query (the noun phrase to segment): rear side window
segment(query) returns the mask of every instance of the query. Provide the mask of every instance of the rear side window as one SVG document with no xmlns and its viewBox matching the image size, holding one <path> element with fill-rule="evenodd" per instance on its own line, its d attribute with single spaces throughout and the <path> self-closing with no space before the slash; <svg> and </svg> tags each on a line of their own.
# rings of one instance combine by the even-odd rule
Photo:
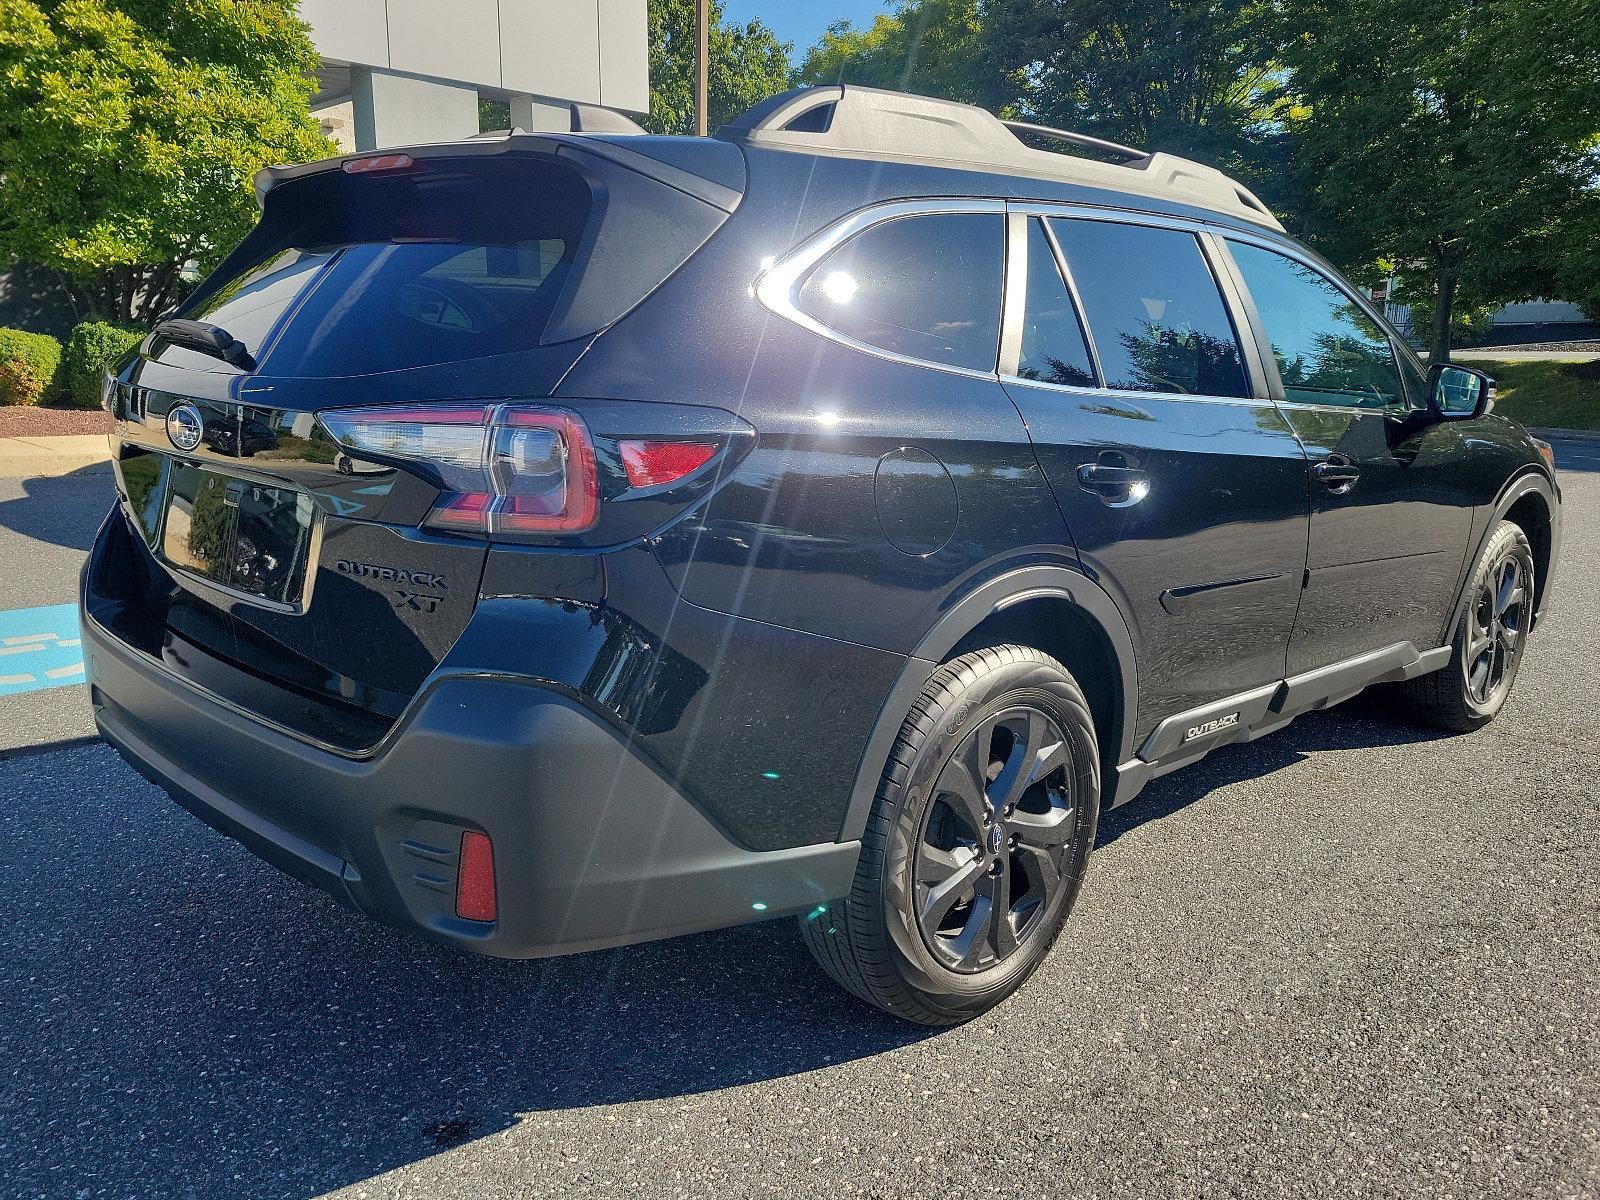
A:
<svg viewBox="0 0 1600 1200">
<path fill-rule="evenodd" d="M 1229 246 L 1253 299 L 1272 348 L 1287 400 L 1294 402 L 1357 407 L 1387 407 L 1404 404 L 1404 393 L 1393 350 L 1383 330 L 1346 294 L 1322 273 L 1289 257 L 1255 245 L 1230 241 Z"/>
<path fill-rule="evenodd" d="M 817 321 L 855 341 L 908 358 L 984 372 L 996 370 L 1003 263 L 1003 222 L 1000 215 L 939 213 L 898 218 L 866 229 L 815 265 L 799 291 L 797 306 Z"/>
<path fill-rule="evenodd" d="M 221 326 L 247 346 L 266 375 L 347 376 L 447 363 L 537 347 L 556 305 L 590 216 L 591 190 L 578 173 L 554 161 L 428 161 L 413 172 L 353 177 L 334 171 L 285 185 L 273 222 L 280 232 L 238 273 L 185 315 Z"/>
<path fill-rule="evenodd" d="M 1071 297 L 1062 276 L 1041 220 L 1035 217 L 1028 222 L 1026 293 L 1018 373 L 1021 378 L 1059 385 L 1093 387 L 1096 381 L 1086 339 Z"/>
<path fill-rule="evenodd" d="M 1242 398 L 1250 394 L 1238 339 L 1219 290 L 1194 235 L 1184 231 L 1095 220 L 1051 218 L 1051 226 L 1061 246 L 1084 306 L 1108 389 Z"/>
</svg>

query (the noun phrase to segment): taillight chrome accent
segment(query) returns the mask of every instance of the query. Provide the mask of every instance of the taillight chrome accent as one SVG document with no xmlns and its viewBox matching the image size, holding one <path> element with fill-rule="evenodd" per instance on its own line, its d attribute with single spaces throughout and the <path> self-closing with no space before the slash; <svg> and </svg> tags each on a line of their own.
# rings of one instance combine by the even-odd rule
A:
<svg viewBox="0 0 1600 1200">
<path fill-rule="evenodd" d="M 599 488 L 593 445 L 582 419 L 569 410 L 540 405 L 440 405 L 389 406 L 325 411 L 320 419 L 331 436 L 349 451 L 429 464 L 445 487 L 422 525 L 450 532 L 512 535 L 573 534 L 592 528 L 598 518 Z"/>
</svg>

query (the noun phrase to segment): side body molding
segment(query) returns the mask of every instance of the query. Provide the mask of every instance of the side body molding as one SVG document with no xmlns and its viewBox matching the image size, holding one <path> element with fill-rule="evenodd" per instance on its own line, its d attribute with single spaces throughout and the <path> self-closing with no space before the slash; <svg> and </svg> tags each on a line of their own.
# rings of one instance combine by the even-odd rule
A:
<svg viewBox="0 0 1600 1200">
<path fill-rule="evenodd" d="M 917 645 L 887 697 L 863 753 L 838 841 L 853 841 L 862 837 L 888 754 L 917 695 L 948 653 L 988 617 L 1020 603 L 1041 598 L 1063 599 L 1082 611 L 1100 627 L 1111 647 L 1120 673 L 1121 701 L 1117 746 L 1101 748 L 1107 764 L 1121 763 L 1133 756 L 1132 734 L 1138 699 L 1136 655 L 1126 622 L 1112 599 L 1097 583 L 1075 569 L 1055 565 L 1033 565 L 1006 572 L 981 583 L 951 605 Z M 1105 792 L 1101 804 L 1108 808 L 1130 797 L 1119 795 L 1117 771 L 1103 771 Z"/>
<path fill-rule="evenodd" d="M 1441 634 L 1441 643 L 1449 644 L 1470 600 L 1471 574 L 1494 530 L 1516 503 L 1531 494 L 1537 494 L 1543 502 L 1549 522 L 1549 553 L 1545 578 L 1537 581 L 1537 602 L 1532 629 L 1543 619 L 1550 594 L 1549 579 L 1559 561 L 1562 535 L 1562 508 L 1559 495 L 1549 479 L 1537 469 L 1531 468 L 1507 482 L 1480 529 L 1475 522 L 1472 540 L 1463 567 L 1458 599 L 1448 624 Z"/>
</svg>

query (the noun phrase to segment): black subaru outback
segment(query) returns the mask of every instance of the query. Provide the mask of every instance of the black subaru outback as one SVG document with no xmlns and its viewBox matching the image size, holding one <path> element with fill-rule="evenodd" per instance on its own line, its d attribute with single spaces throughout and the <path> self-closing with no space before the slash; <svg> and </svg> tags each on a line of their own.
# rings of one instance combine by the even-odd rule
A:
<svg viewBox="0 0 1600 1200">
<path fill-rule="evenodd" d="M 1015 990 L 1047 953 L 1081 885 L 1099 814 L 1166 772 L 1383 682 L 1421 719 L 1466 732 L 1501 710 L 1544 602 L 1560 539 L 1559 495 L 1546 447 L 1491 409 L 1490 381 L 1473 370 L 1421 364 L 1367 302 L 1234 181 L 1207 167 L 923 98 L 834 86 L 776 96 L 708 139 L 645 136 L 615 115 L 575 108 L 572 133 L 511 133 L 262 172 L 260 225 L 107 383 L 119 493 L 82 577 L 94 714 L 107 740 L 181 804 L 284 870 L 379 918 L 490 955 L 535 957 L 789 915 L 832 977 L 883 1009 L 929 1024 L 969 1019 Z"/>
</svg>

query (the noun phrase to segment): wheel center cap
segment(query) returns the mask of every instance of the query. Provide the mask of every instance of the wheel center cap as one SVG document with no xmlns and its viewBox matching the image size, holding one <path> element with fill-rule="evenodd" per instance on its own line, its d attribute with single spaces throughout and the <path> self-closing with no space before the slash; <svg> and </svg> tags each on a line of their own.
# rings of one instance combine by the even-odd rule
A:
<svg viewBox="0 0 1600 1200">
<path fill-rule="evenodd" d="M 989 838 L 989 848 L 992 855 L 999 855 L 1005 843 L 1006 835 L 1003 825 L 997 821 L 990 829 Z"/>
</svg>

